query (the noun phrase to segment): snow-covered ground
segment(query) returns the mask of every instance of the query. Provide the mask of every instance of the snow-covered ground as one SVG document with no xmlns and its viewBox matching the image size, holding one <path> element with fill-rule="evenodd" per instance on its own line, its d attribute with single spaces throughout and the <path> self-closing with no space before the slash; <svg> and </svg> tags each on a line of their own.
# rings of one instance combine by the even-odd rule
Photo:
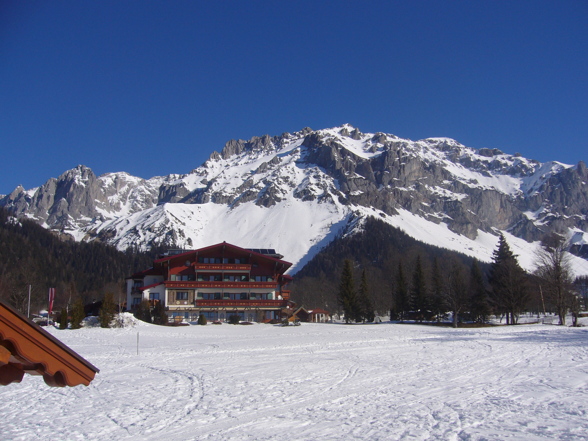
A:
<svg viewBox="0 0 588 441">
<path fill-rule="evenodd" d="M 1 440 L 57 439 L 62 440 L 424 440 L 588 440 L 588 328 L 533 325 L 471 329 L 457 329 L 383 323 L 375 325 L 309 324 L 287 327 L 257 324 L 249 326 L 219 325 L 180 327 L 160 327 L 145 324 L 119 329 L 49 330 L 101 370 L 89 387 L 48 388 L 40 377 L 25 376 L 22 383 L 0 388 Z"/>
</svg>

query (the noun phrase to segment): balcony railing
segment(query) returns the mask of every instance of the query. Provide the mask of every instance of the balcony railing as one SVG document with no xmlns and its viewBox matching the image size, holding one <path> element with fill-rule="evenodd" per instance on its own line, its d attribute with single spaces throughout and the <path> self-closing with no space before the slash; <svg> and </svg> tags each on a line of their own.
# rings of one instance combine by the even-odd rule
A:
<svg viewBox="0 0 588 441">
<path fill-rule="evenodd" d="M 270 289 L 275 289 L 279 286 L 276 281 L 268 282 L 246 281 L 166 281 L 165 284 L 166 288 L 232 288 L 249 289 L 253 288 Z"/>
<path fill-rule="evenodd" d="M 228 263 L 221 264 L 217 263 L 213 264 L 199 263 L 195 263 L 193 267 L 197 270 L 210 271 L 247 271 L 247 272 L 251 270 L 251 264 L 226 264 Z"/>
<path fill-rule="evenodd" d="M 283 300 L 230 300 L 226 299 L 220 300 L 208 300 L 198 299 L 195 303 L 195 307 L 214 307 L 230 309 L 232 307 L 244 307 L 257 308 L 264 307 L 281 308 L 287 306 L 287 301 Z"/>
</svg>

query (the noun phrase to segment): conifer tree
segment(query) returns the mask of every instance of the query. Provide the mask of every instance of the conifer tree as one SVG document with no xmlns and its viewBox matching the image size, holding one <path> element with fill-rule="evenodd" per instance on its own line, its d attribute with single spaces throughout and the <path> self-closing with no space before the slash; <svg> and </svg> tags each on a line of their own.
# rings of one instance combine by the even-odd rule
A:
<svg viewBox="0 0 588 441">
<path fill-rule="evenodd" d="M 484 279 L 477 260 L 474 258 L 470 271 L 469 285 L 470 297 L 470 312 L 474 321 L 478 323 L 485 323 L 488 319 L 491 313 L 490 301 L 486 287 L 484 284 Z"/>
<path fill-rule="evenodd" d="M 115 305 L 113 293 L 107 292 L 104 297 L 99 313 L 99 320 L 101 328 L 109 328 L 114 317 L 115 311 Z"/>
<path fill-rule="evenodd" d="M 359 314 L 359 310 L 353 277 L 352 264 L 350 260 L 346 259 L 344 263 L 338 295 L 338 301 L 343 311 L 346 324 L 357 320 Z"/>
<path fill-rule="evenodd" d="M 82 321 L 85 317 L 84 306 L 81 297 L 77 297 L 73 305 L 71 319 L 71 329 L 80 329 Z"/>
<path fill-rule="evenodd" d="M 374 308 L 372 303 L 367 280 L 366 271 L 367 270 L 363 269 L 362 274 L 359 292 L 359 300 L 361 308 L 361 316 L 363 320 L 369 322 L 373 322 L 375 318 Z"/>
<path fill-rule="evenodd" d="M 420 322 L 429 317 L 429 301 L 428 294 L 424 272 L 422 267 L 420 255 L 417 255 L 415 270 L 413 274 L 412 283 L 410 293 L 411 302 L 413 311 L 415 311 L 417 320 Z"/>
<path fill-rule="evenodd" d="M 406 316 L 410 309 L 408 288 L 404 273 L 403 267 L 401 262 L 399 262 L 398 267 L 396 278 L 395 295 L 395 299 L 396 311 L 398 315 L 401 322 L 403 322 Z"/>
<path fill-rule="evenodd" d="M 519 265 L 515 256 L 510 249 L 506 240 L 502 234 L 499 240 L 498 248 L 494 251 L 493 260 L 490 271 L 489 280 L 492 291 L 492 301 L 496 312 L 506 314 L 507 324 L 516 324 L 520 313 L 523 312 L 529 299 L 529 293 L 527 277 L 524 271 Z"/>
</svg>

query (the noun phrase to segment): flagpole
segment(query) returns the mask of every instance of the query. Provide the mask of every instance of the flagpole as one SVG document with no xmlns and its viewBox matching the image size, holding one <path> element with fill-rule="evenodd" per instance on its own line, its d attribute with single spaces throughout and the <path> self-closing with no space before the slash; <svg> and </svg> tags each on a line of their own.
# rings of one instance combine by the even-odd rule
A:
<svg viewBox="0 0 588 441">
<path fill-rule="evenodd" d="M 47 323 L 48 326 L 50 322 L 50 317 L 52 312 L 55 295 L 55 288 L 49 288 L 49 299 Z"/>
</svg>

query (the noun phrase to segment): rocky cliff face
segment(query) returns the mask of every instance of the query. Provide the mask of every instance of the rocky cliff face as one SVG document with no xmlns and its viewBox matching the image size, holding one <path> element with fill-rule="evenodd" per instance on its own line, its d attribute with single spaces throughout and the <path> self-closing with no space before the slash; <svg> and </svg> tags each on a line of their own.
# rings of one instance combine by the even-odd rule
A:
<svg viewBox="0 0 588 441">
<path fill-rule="evenodd" d="M 81 165 L 64 173 L 57 178 L 52 178 L 39 188 L 27 191 L 20 187 L 16 188 L 10 195 L 0 199 L 0 206 L 4 206 L 17 215 L 31 218 L 50 229 L 65 231 L 83 231 L 84 227 L 145 209 L 158 203 L 158 190 L 165 178 L 153 178 L 149 180 L 134 177 L 124 173 L 111 173 L 98 177 L 87 167 Z"/>
<path fill-rule="evenodd" d="M 346 125 L 338 128 L 315 131 L 307 128 L 297 133 L 257 137 L 248 141 L 234 140 L 227 142 L 221 152 L 213 152 L 208 160 L 189 174 L 143 179 L 123 173 L 114 173 L 96 177 L 90 169 L 79 166 L 33 190 L 18 188 L 0 200 L 0 204 L 16 214 L 33 218 L 48 228 L 68 232 L 78 239 L 90 240 L 97 238 L 122 246 L 131 245 L 146 246 L 166 240 L 185 246 L 194 246 L 203 241 L 193 225 L 210 222 L 186 207 L 199 206 L 209 212 L 222 205 L 229 217 L 245 206 L 263 208 L 268 219 L 301 203 L 314 207 L 329 207 L 328 213 L 338 213 L 324 224 L 338 225 L 341 220 L 358 210 L 392 217 L 405 210 L 432 224 L 445 224 L 451 232 L 473 240 L 482 232 L 506 231 L 527 241 L 539 241 L 546 233 L 557 232 L 573 237 L 581 247 L 588 229 L 588 172 L 584 163 L 568 166 L 557 162 L 541 163 L 497 150 L 468 148 L 451 139 L 439 138 L 411 141 L 386 133 L 365 134 L 353 127 Z M 313 242 L 320 242 L 334 232 L 325 226 Z M 170 214 L 170 206 L 186 208 L 186 215 Z M 261 226 L 247 224 L 253 232 Z M 242 216 L 234 223 L 244 222 Z"/>
</svg>

